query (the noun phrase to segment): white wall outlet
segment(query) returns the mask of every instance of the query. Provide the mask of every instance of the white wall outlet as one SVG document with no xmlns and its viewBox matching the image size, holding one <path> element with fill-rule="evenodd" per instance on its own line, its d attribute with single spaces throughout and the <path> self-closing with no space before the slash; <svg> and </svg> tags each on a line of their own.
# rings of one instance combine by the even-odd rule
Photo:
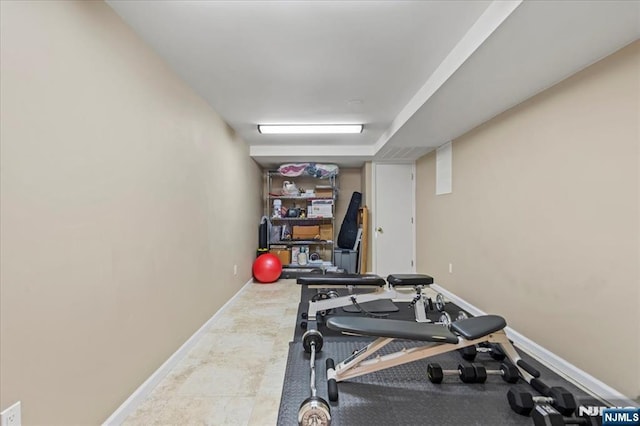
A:
<svg viewBox="0 0 640 426">
<path fill-rule="evenodd" d="M 19 401 L 17 402 L 0 413 L 0 426 L 21 426 L 21 402 Z"/>
<path fill-rule="evenodd" d="M 452 271 L 452 263 L 449 263 L 449 272 L 451 275 Z"/>
<path fill-rule="evenodd" d="M 234 264 L 233 273 L 234 271 L 234 275 L 235 277 L 238 273 L 238 265 L 236 264 Z"/>
</svg>

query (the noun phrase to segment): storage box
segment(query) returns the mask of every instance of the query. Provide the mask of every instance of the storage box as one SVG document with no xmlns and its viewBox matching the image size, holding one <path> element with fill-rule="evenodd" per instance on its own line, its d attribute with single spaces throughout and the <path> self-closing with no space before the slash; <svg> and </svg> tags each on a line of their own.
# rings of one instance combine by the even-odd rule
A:
<svg viewBox="0 0 640 426">
<path fill-rule="evenodd" d="M 354 250 L 336 248 L 338 249 L 334 249 L 334 262 L 336 267 L 344 269 L 348 273 L 357 273 L 357 256 L 358 252 Z"/>
<path fill-rule="evenodd" d="M 328 186 L 316 186 L 315 189 L 315 197 L 320 198 L 333 198 L 333 188 Z"/>
<path fill-rule="evenodd" d="M 310 208 L 308 215 L 309 218 L 316 218 L 318 217 L 329 218 L 333 217 L 333 199 L 321 200 L 315 199 L 317 200 L 312 200 Z"/>
<path fill-rule="evenodd" d="M 333 225 L 331 224 L 323 224 L 318 226 L 320 226 L 319 236 L 320 234 L 320 239 L 323 240 L 332 241 L 334 238 L 333 229 Z"/>
<path fill-rule="evenodd" d="M 293 239 L 300 240 L 307 240 L 320 239 L 320 227 L 317 225 L 313 225 L 309 226 L 293 226 Z"/>
<path fill-rule="evenodd" d="M 283 265 L 287 265 L 291 263 L 291 251 L 285 248 L 271 248 L 268 252 L 275 255 L 279 258 Z"/>
</svg>

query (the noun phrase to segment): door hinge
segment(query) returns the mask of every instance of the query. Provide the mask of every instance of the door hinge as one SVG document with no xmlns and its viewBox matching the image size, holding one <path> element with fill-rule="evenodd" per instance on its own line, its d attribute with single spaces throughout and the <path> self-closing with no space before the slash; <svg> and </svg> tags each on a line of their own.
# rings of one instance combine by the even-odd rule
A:
<svg viewBox="0 0 640 426">
<path fill-rule="evenodd" d="M 413 268 L 414 264 L 414 262 L 412 259 L 411 261 L 411 265 Z"/>
<path fill-rule="evenodd" d="M 411 224 L 415 223 L 414 222 L 414 218 L 412 216 L 411 218 Z"/>
</svg>

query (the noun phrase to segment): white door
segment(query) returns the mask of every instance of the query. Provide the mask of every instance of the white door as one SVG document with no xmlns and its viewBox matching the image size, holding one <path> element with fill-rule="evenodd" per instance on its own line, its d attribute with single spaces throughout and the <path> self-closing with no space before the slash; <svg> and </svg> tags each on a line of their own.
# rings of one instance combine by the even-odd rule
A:
<svg viewBox="0 0 640 426">
<path fill-rule="evenodd" d="M 414 260 L 415 242 L 414 219 L 414 201 L 415 189 L 413 177 L 414 173 L 414 164 L 379 164 L 373 164 L 374 172 L 374 199 L 373 230 L 374 272 L 384 278 L 389 274 L 410 273 L 415 272 Z"/>
</svg>

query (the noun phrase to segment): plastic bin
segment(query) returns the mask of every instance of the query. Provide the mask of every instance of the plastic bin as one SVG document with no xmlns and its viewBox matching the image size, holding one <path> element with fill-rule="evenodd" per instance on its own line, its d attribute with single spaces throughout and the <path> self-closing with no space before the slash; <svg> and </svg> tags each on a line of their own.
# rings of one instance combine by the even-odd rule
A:
<svg viewBox="0 0 640 426">
<path fill-rule="evenodd" d="M 334 251 L 334 260 L 336 267 L 344 269 L 348 273 L 357 273 L 357 250 L 335 248 Z"/>
</svg>

